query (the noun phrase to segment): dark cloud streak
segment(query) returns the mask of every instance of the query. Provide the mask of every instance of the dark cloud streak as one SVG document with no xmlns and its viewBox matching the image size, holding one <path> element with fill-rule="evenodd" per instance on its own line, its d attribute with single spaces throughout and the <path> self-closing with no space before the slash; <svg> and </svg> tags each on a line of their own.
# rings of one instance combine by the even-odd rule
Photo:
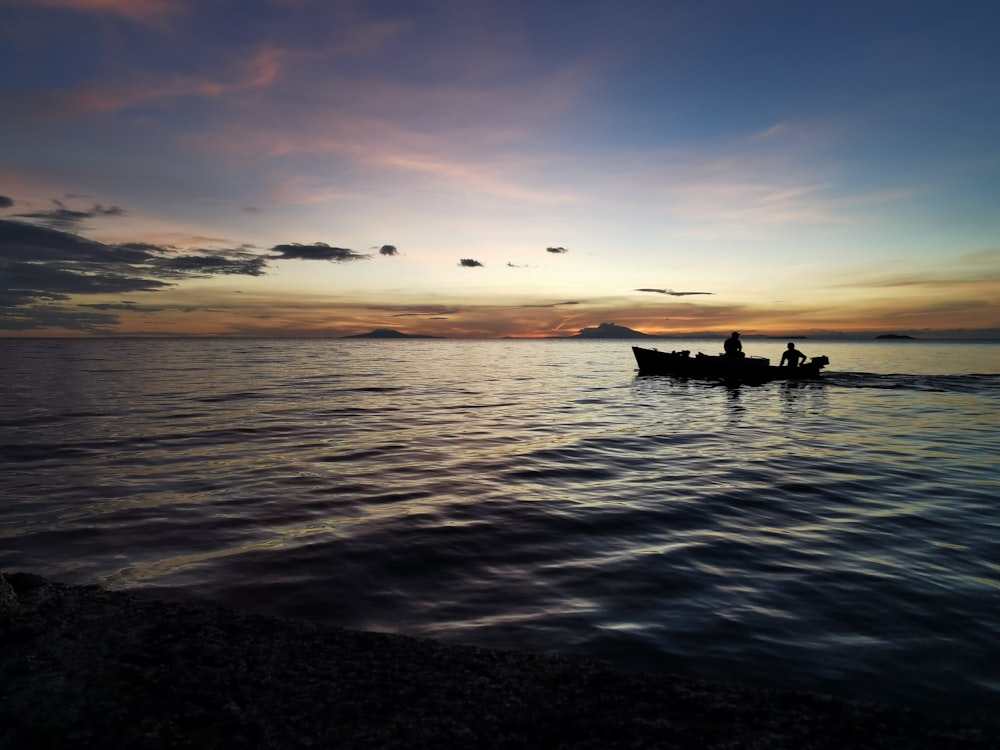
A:
<svg viewBox="0 0 1000 750">
<path fill-rule="evenodd" d="M 89 219 L 101 217 L 117 217 L 125 214 L 125 210 L 117 206 L 103 207 L 97 203 L 89 209 L 84 211 L 67 208 L 61 200 L 53 199 L 56 208 L 45 211 L 38 211 L 18 214 L 14 214 L 15 218 L 31 219 L 45 226 L 62 231 L 76 231 L 83 227 L 84 223 Z"/>
<path fill-rule="evenodd" d="M 370 255 L 356 252 L 350 249 L 334 247 L 322 242 L 317 242 L 310 245 L 306 245 L 298 243 L 293 243 L 277 245 L 271 248 L 271 252 L 276 254 L 269 257 L 273 259 L 284 260 L 294 259 L 303 260 L 317 260 L 341 263 L 369 259 Z"/>
<path fill-rule="evenodd" d="M 49 306 L 30 308 L 24 311 L 5 312 L 0 308 L 0 330 L 42 330 L 54 328 L 92 332 L 106 332 L 118 323 L 118 317 L 114 314 L 99 312 L 84 312 Z"/>
<path fill-rule="evenodd" d="M 391 317 L 429 316 L 440 315 L 453 315 L 461 312 L 459 309 L 440 305 L 419 305 L 415 306 L 409 305 L 404 306 L 400 305 L 369 305 L 364 309 L 392 313 Z"/>
<path fill-rule="evenodd" d="M 139 276 L 130 276 L 114 273 L 97 274 L 89 273 L 78 273 L 72 270 L 28 263 L 11 263 L 0 270 L 0 282 L 5 290 L 20 292 L 37 299 L 66 299 L 64 295 L 81 294 L 109 294 L 144 291 L 154 291 L 172 285 L 166 282 Z"/>
<path fill-rule="evenodd" d="M 485 267 L 480 261 L 474 259 L 464 258 L 459 260 L 459 265 L 462 267 L 466 267 L 470 268 L 477 267 Z"/>
<path fill-rule="evenodd" d="M 711 292 L 695 291 L 676 291 L 671 289 L 649 288 L 638 288 L 633 291 L 644 292 L 657 293 L 676 297 L 698 295 L 712 295 L 715 294 Z"/>
<path fill-rule="evenodd" d="M 186 255 L 163 259 L 155 265 L 162 276 L 169 278 L 185 278 L 194 275 L 242 275 L 258 277 L 264 274 L 267 266 L 265 257 L 257 255 L 242 254 L 246 257 L 222 257 L 214 255 L 204 255 L 200 256 Z"/>
<path fill-rule="evenodd" d="M 433 317 L 441 315 L 451 315 L 459 313 L 460 311 L 456 309 L 444 310 L 432 312 L 406 312 L 393 314 L 389 317 L 399 318 L 404 317 Z"/>
<path fill-rule="evenodd" d="M 565 301 L 561 302 L 544 304 L 528 304 L 519 306 L 522 309 L 545 308 L 552 308 L 564 306 L 578 305 L 582 303 L 578 301 Z"/>
<path fill-rule="evenodd" d="M 55 228 L 0 218 L 0 330 L 36 330 L 54 326 L 76 330 L 92 331 L 114 326 L 119 320 L 111 311 L 137 308 L 123 306 L 100 308 L 102 313 L 86 312 L 51 304 L 68 301 L 72 295 L 111 295 L 158 291 L 174 286 L 178 281 L 222 275 L 261 276 L 267 267 L 267 257 L 244 249 L 200 249 L 193 253 L 142 242 L 106 244 Z"/>
</svg>

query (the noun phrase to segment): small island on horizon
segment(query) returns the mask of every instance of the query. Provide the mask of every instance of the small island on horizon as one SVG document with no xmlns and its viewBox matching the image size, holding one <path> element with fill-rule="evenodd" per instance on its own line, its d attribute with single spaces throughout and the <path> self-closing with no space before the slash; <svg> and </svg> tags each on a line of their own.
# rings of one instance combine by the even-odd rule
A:
<svg viewBox="0 0 1000 750">
<path fill-rule="evenodd" d="M 647 333 L 611 322 L 602 322 L 596 325 L 579 329 L 577 333 L 568 335 L 540 336 L 504 336 L 496 340 L 624 340 L 637 339 L 652 340 L 725 338 L 728 334 L 723 331 L 696 331 L 661 333 Z M 918 341 L 937 340 L 932 336 L 918 336 L 907 333 L 877 333 L 873 331 L 842 332 L 838 331 L 823 331 L 819 332 L 793 334 L 747 333 L 743 335 L 744 340 L 769 341 L 773 340 L 790 341 L 862 341 L 867 340 L 896 341 Z M 447 336 L 405 332 L 390 328 L 375 328 L 369 332 L 336 336 L 340 339 L 425 340 L 463 340 L 464 336 Z M 941 340 L 971 340 L 998 341 L 1000 338 L 989 338 L 977 339 L 966 337 L 945 337 Z"/>
<path fill-rule="evenodd" d="M 583 328 L 576 334 L 567 338 L 591 338 L 614 339 L 655 338 L 654 336 L 624 326 L 620 326 L 612 322 L 603 322 L 595 327 Z"/>
<path fill-rule="evenodd" d="M 394 329 L 382 328 L 378 328 L 366 333 L 350 335 L 340 337 L 349 339 L 360 338 L 391 339 L 439 339 L 444 337 L 420 334 L 409 334 Z"/>
</svg>

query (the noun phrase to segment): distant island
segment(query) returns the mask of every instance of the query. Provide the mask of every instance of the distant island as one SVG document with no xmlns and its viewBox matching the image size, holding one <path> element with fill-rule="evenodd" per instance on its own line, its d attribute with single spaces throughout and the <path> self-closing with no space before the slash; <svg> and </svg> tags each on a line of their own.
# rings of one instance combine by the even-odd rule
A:
<svg viewBox="0 0 1000 750">
<path fill-rule="evenodd" d="M 584 328 L 570 338 L 609 339 L 621 339 L 652 338 L 650 334 L 643 333 L 623 326 L 619 326 L 612 322 L 603 322 L 596 327 Z"/>
<path fill-rule="evenodd" d="M 407 334 L 394 329 L 382 328 L 378 328 L 366 333 L 344 336 L 340 338 L 364 338 L 387 339 L 438 339 L 442 337 L 428 335 L 414 334 Z"/>
<path fill-rule="evenodd" d="M 602 322 L 596 326 L 583 328 L 571 336 L 557 336 L 548 338 L 570 339 L 594 339 L 617 340 L 640 339 L 687 338 L 719 337 L 724 334 L 712 332 L 702 332 L 682 334 L 649 334 L 610 322 Z M 421 334 L 411 334 L 388 328 L 377 328 L 365 333 L 349 335 L 339 337 L 345 339 L 444 339 L 448 337 Z M 904 334 L 886 333 L 873 336 L 877 340 L 916 340 L 915 336 Z M 764 335 L 756 337 L 769 340 L 804 340 L 810 337 L 803 335 Z M 855 335 L 858 340 L 864 337 Z M 835 336 L 831 338 L 840 338 L 843 336 Z"/>
</svg>

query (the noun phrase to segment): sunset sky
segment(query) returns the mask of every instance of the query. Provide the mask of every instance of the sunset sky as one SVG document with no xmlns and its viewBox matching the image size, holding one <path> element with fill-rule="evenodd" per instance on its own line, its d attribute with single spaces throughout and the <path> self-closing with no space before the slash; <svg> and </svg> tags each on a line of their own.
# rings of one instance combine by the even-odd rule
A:
<svg viewBox="0 0 1000 750">
<path fill-rule="evenodd" d="M 0 0 L 0 336 L 137 335 L 341 336 L 381 328 L 451 337 L 565 336 L 607 320 L 651 333 L 722 332 L 805 334 L 826 331 L 1000 336 L 1000 8 L 996 2 L 741 0 L 504 0 Z"/>
</svg>

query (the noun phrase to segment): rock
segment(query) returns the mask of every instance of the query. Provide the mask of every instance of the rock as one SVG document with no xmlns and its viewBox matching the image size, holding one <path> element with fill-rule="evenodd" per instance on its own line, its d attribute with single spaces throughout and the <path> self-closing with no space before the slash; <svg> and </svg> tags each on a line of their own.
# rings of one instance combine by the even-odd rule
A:
<svg viewBox="0 0 1000 750">
<path fill-rule="evenodd" d="M 19 608 L 19 604 L 18 599 L 12 587 L 8 581 L 2 571 L 0 571 L 0 627 L 5 627 L 13 619 Z"/>
<path fill-rule="evenodd" d="M 529 653 L 454 645 L 388 633 L 352 631 L 330 625 L 288 620 L 88 586 L 69 586 L 21 572 L 6 576 L 18 600 L 17 635 L 0 637 L 0 748 L 123 748 L 127 750 L 284 750 L 291 748 L 514 750 L 557 747 L 563 750 L 633 750 L 637 748 L 797 750 L 998 750 L 1000 727 L 992 718 L 951 719 L 823 696 L 693 680 L 674 675 L 618 672 L 607 665 Z"/>
</svg>

